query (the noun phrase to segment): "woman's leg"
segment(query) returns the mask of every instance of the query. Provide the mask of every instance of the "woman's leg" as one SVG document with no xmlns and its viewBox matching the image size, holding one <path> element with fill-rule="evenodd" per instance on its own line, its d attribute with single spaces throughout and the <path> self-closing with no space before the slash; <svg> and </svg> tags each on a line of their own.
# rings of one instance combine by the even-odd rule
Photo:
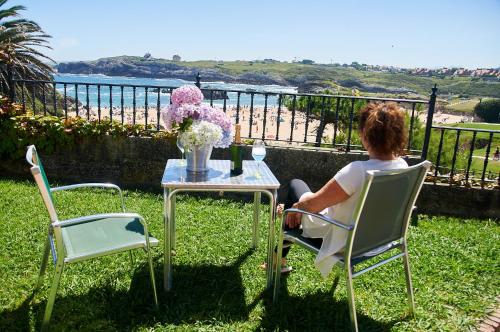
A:
<svg viewBox="0 0 500 332">
<path fill-rule="evenodd" d="M 291 208 L 294 203 L 298 202 L 301 196 L 305 193 L 311 191 L 307 184 L 303 181 L 299 179 L 293 179 L 290 183 L 287 198 L 285 204 L 285 209 Z M 288 241 L 283 241 L 283 247 L 282 258 L 286 257 L 290 249 L 292 243 Z M 287 226 L 289 225 L 285 225 L 285 230 L 289 230 L 292 229 Z M 275 248 L 275 252 L 278 250 Z"/>
<path fill-rule="evenodd" d="M 309 192 L 311 191 L 307 184 L 303 181 L 299 179 L 293 179 L 290 183 L 289 189 L 287 197 L 285 204 L 285 209 L 291 208 L 293 204 L 297 202 L 304 193 Z"/>
</svg>

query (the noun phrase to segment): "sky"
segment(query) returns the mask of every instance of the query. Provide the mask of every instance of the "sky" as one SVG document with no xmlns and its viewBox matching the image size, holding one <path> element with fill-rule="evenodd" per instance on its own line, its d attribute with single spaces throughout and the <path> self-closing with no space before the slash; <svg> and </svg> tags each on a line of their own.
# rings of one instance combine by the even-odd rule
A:
<svg viewBox="0 0 500 332">
<path fill-rule="evenodd" d="M 155 58 L 170 58 L 176 53 L 184 60 L 255 60 L 271 58 L 283 61 L 310 59 L 322 63 L 349 63 L 353 62 L 404 67 L 464 67 L 469 68 L 500 67 L 500 0 L 370 0 L 311 0 L 307 1 L 283 0 L 179 0 L 175 1 L 165 0 L 10 0 L 7 5 L 21 4 L 27 7 L 21 16 L 37 21 L 52 38 L 50 42 L 53 50 L 45 52 L 56 61 L 94 60 L 103 57 L 123 55 L 143 55 L 148 52 Z"/>
</svg>

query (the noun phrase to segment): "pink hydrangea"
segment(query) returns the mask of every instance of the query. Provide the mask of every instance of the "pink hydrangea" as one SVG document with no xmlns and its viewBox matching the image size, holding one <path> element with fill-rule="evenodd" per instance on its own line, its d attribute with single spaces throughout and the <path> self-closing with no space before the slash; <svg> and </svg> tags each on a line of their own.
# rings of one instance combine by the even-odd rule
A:
<svg viewBox="0 0 500 332">
<path fill-rule="evenodd" d="M 183 104 L 188 104 L 199 105 L 203 100 L 203 95 L 201 91 L 198 87 L 191 85 L 185 85 L 173 90 L 171 96 L 171 100 L 173 105 L 179 106 Z"/>
<path fill-rule="evenodd" d="M 203 96 L 201 92 L 197 87 L 186 85 L 173 91 L 171 96 L 172 104 L 168 106 L 161 111 L 161 117 L 167 130 L 171 130 L 180 129 L 180 134 L 189 129 L 189 123 L 185 119 L 190 119 L 197 122 L 201 122 L 205 121 L 209 123 L 217 126 L 221 129 L 222 137 L 213 145 L 216 147 L 227 147 L 231 144 L 233 135 L 231 119 L 223 112 L 219 109 L 201 103 Z"/>
</svg>

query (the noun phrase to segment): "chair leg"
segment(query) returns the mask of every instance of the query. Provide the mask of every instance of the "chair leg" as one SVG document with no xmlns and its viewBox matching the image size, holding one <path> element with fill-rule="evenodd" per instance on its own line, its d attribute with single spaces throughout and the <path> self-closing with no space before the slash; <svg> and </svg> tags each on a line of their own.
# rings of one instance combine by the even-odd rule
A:
<svg viewBox="0 0 500 332">
<path fill-rule="evenodd" d="M 411 273 L 409 263 L 409 259 L 407 250 L 405 245 L 404 252 L 403 261 L 404 265 L 406 280 L 407 294 L 409 309 L 410 315 L 414 316 L 415 310 L 415 306 L 413 290 L 411 277 Z"/>
<path fill-rule="evenodd" d="M 133 270 L 135 263 L 134 254 L 132 250 L 129 250 L 130 263 Z"/>
<path fill-rule="evenodd" d="M 64 266 L 64 258 L 60 255 L 56 264 L 54 277 L 48 298 L 46 307 L 42 324 L 42 331 L 47 330 L 56 296 Z"/>
<path fill-rule="evenodd" d="M 154 272 L 153 264 L 150 250 L 147 250 L 148 264 L 149 264 L 151 281 L 153 290 L 154 300 L 155 309 L 157 310 L 159 309 L 158 302 L 156 287 Z"/>
<path fill-rule="evenodd" d="M 39 275 L 36 283 L 34 292 L 37 292 L 41 286 L 43 282 L 43 277 L 45 273 L 50 252 L 50 238 L 51 237 L 47 236 L 46 245 L 45 243 L 44 253 L 43 253 L 41 266 L 39 271 Z"/>
<path fill-rule="evenodd" d="M 357 332 L 358 330 L 358 326 L 356 313 L 355 302 L 354 292 L 353 285 L 352 269 L 350 265 L 346 263 L 346 282 L 347 298 L 349 307 L 349 311 L 351 323 L 351 330 Z"/>
</svg>

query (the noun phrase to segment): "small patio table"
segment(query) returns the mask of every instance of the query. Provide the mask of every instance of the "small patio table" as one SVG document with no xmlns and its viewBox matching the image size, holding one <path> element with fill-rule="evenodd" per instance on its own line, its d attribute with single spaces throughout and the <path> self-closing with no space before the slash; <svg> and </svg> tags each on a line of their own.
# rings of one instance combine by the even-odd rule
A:
<svg viewBox="0 0 500 332">
<path fill-rule="evenodd" d="M 254 161 L 243 161 L 243 174 L 236 176 L 230 176 L 230 160 L 209 160 L 208 165 L 209 170 L 202 175 L 194 175 L 186 170 L 185 161 L 177 159 L 169 159 L 165 168 L 161 182 L 164 192 L 164 278 L 164 290 L 169 291 L 172 287 L 172 250 L 175 246 L 175 216 L 176 194 L 180 192 L 254 192 L 253 217 L 253 233 L 252 244 L 253 248 L 257 248 L 258 238 L 258 228 L 261 194 L 268 195 L 270 202 L 268 233 L 267 266 L 272 266 L 272 255 L 274 243 L 274 223 L 276 210 L 277 192 L 280 184 L 274 175 L 265 163 Z M 272 286 L 273 276 L 273 268 L 267 268 L 267 287 Z"/>
</svg>

